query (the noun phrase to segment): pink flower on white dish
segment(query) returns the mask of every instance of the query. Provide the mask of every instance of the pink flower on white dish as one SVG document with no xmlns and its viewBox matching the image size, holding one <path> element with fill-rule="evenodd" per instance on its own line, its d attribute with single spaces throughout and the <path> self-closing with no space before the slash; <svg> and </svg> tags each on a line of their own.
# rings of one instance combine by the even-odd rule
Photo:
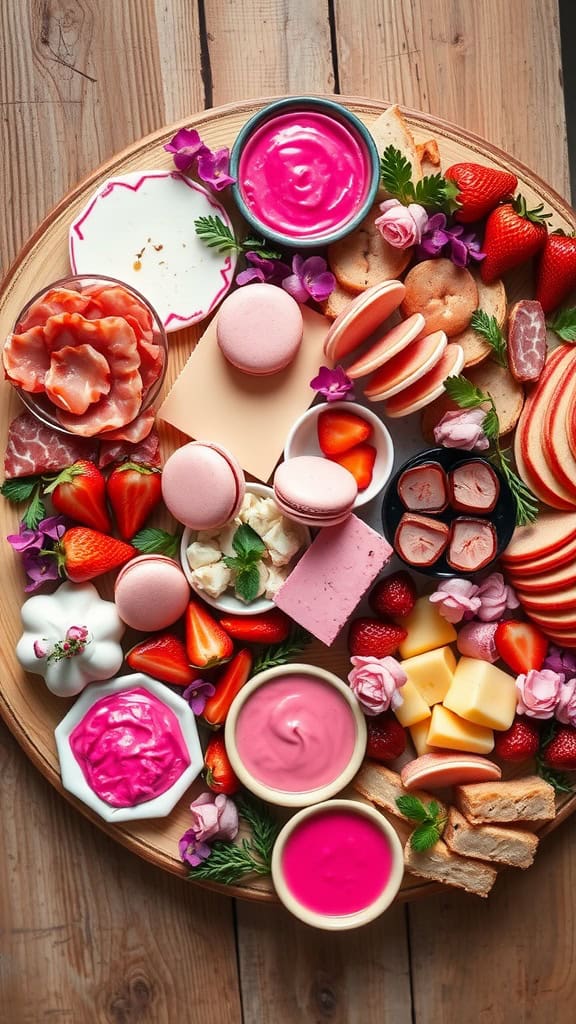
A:
<svg viewBox="0 0 576 1024">
<path fill-rule="evenodd" d="M 518 609 L 520 603 L 513 588 L 506 584 L 502 573 L 494 572 L 487 577 L 479 586 L 477 595 L 480 601 L 480 606 L 476 616 L 484 622 L 493 622 L 501 619 L 506 610 Z"/>
<path fill-rule="evenodd" d="M 440 584 L 438 588 L 429 598 L 430 602 L 437 605 L 440 615 L 453 625 L 463 621 L 468 621 L 474 617 L 480 606 L 480 601 L 477 595 L 478 587 L 465 579 L 454 578 L 447 580 Z"/>
<path fill-rule="evenodd" d="M 370 716 L 379 715 L 390 708 L 394 710 L 404 702 L 399 690 L 407 680 L 406 674 L 394 657 L 388 656 L 380 659 L 369 656 L 353 656 L 350 661 L 354 667 L 348 676 L 350 687 L 361 705 L 365 715 Z"/>
<path fill-rule="evenodd" d="M 563 724 L 576 727 L 576 677 L 565 681 L 560 690 L 560 697 L 555 712 L 555 718 Z"/>
<path fill-rule="evenodd" d="M 405 206 L 396 199 L 389 199 L 380 204 L 381 216 L 375 220 L 375 224 L 385 241 L 395 248 L 404 249 L 420 243 L 423 233 L 428 221 L 428 215 L 425 209 L 418 204 L 410 204 Z"/>
<path fill-rule="evenodd" d="M 517 698 L 517 712 L 536 719 L 549 719 L 553 716 L 559 703 L 564 682 L 564 675 L 548 670 L 532 670 L 525 674 L 519 675 L 516 680 Z"/>
<path fill-rule="evenodd" d="M 212 842 L 216 840 L 233 840 L 238 832 L 238 813 L 235 803 L 224 794 L 214 795 L 210 793 L 203 793 L 190 804 L 192 816 L 192 827 L 197 842 Z"/>
<path fill-rule="evenodd" d="M 483 427 L 485 412 L 481 409 L 471 409 L 467 410 L 455 410 L 446 412 L 434 429 L 434 436 L 436 443 L 445 447 L 466 450 L 470 451 L 474 449 L 478 451 L 486 450 L 489 446 L 489 441 L 484 432 Z"/>
</svg>

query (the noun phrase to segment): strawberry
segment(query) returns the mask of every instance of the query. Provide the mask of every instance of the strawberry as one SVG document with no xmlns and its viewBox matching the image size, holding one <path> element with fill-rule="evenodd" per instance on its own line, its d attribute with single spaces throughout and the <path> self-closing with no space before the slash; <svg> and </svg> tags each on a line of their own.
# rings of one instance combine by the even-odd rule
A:
<svg viewBox="0 0 576 1024">
<path fill-rule="evenodd" d="M 510 728 L 503 732 L 495 732 L 494 754 L 503 761 L 518 762 L 535 757 L 539 749 L 540 733 L 534 722 L 529 719 L 517 716 Z"/>
<path fill-rule="evenodd" d="M 458 188 L 456 200 L 459 205 L 454 215 L 454 219 L 462 223 L 471 223 L 485 217 L 503 200 L 512 196 L 518 184 L 518 179 L 514 174 L 484 165 L 468 162 L 451 165 L 445 172 L 444 177 L 454 181 Z"/>
<path fill-rule="evenodd" d="M 61 471 L 52 483 L 46 488 L 45 493 L 51 495 L 54 508 L 59 512 L 82 524 L 104 533 L 111 533 L 111 523 L 106 505 L 106 484 L 104 476 L 95 464 L 87 460 L 80 460 Z"/>
<path fill-rule="evenodd" d="M 404 752 L 406 745 L 406 732 L 393 713 L 388 712 L 375 717 L 367 717 L 366 721 L 368 733 L 366 753 L 369 758 L 383 762 L 389 762 L 394 760 Z"/>
<path fill-rule="evenodd" d="M 259 615 L 230 615 L 220 618 L 220 624 L 223 628 L 233 639 L 250 643 L 275 644 L 283 642 L 288 636 L 291 628 L 291 621 L 287 615 L 277 608 Z"/>
<path fill-rule="evenodd" d="M 59 563 L 65 570 L 66 574 L 71 581 L 77 583 L 87 581 L 123 565 L 138 554 L 137 550 L 131 545 L 102 533 L 83 526 L 68 528 L 55 549 Z"/>
<path fill-rule="evenodd" d="M 182 641 L 175 634 L 166 633 L 154 636 L 141 642 L 131 649 L 126 656 L 126 661 L 131 668 L 148 674 L 154 678 L 173 685 L 188 686 L 195 680 L 196 674 L 190 666 L 185 647 Z"/>
<path fill-rule="evenodd" d="M 497 651 L 499 655 L 512 670 L 518 674 L 540 669 L 546 657 L 548 646 L 548 641 L 542 632 L 531 623 L 511 620 L 499 623 L 494 638 Z"/>
<path fill-rule="evenodd" d="M 201 716 L 207 724 L 215 728 L 224 724 L 233 699 L 248 680 L 251 674 L 253 661 L 251 653 L 246 649 L 241 649 L 225 666 L 215 682 L 215 692 L 207 701 Z"/>
<path fill-rule="evenodd" d="M 541 303 L 543 310 L 547 314 L 554 310 L 576 287 L 576 238 L 574 234 L 566 235 L 559 231 L 548 236 L 540 257 L 536 274 L 536 299 Z"/>
<path fill-rule="evenodd" d="M 233 641 L 218 622 L 212 617 L 205 606 L 198 601 L 191 600 L 187 608 L 185 620 L 186 642 L 186 649 L 190 663 L 197 668 L 209 668 L 231 658 L 233 651 Z"/>
<path fill-rule="evenodd" d="M 380 580 L 373 588 L 369 596 L 369 604 L 375 614 L 385 617 L 390 616 L 397 616 L 402 617 L 408 615 L 412 610 L 415 604 L 417 595 L 414 582 L 408 572 L 399 571 Z"/>
<path fill-rule="evenodd" d="M 362 443 L 343 453 L 330 456 L 331 460 L 346 468 L 353 475 L 356 480 L 359 492 L 364 490 L 371 484 L 373 473 L 373 469 L 377 454 L 376 449 L 371 445 L 366 443 Z"/>
<path fill-rule="evenodd" d="M 353 413 L 340 409 L 325 409 L 319 415 L 317 423 L 318 442 L 322 453 L 327 456 L 338 455 L 368 440 L 372 434 L 372 426 L 363 418 Z"/>
<path fill-rule="evenodd" d="M 553 738 L 544 749 L 543 760 L 548 767 L 560 771 L 576 771 L 576 729 L 569 726 L 561 726 L 556 733 Z"/>
<path fill-rule="evenodd" d="M 205 771 L 206 783 L 211 790 L 218 793 L 233 794 L 239 789 L 240 783 L 231 766 L 226 749 L 223 734 L 217 733 L 209 742 L 205 752 Z"/>
<path fill-rule="evenodd" d="M 542 214 L 543 204 L 528 212 L 525 198 L 520 195 L 512 202 L 499 206 L 491 212 L 487 219 L 482 249 L 486 256 L 480 265 L 480 272 L 483 283 L 491 283 L 508 271 L 526 262 L 544 247 L 547 236 L 546 220 L 551 214 Z"/>
<path fill-rule="evenodd" d="M 106 487 L 109 499 L 114 513 L 120 536 L 125 539 L 130 539 L 139 531 L 161 499 L 161 474 L 158 469 L 131 462 L 125 462 L 115 468 L 109 476 Z"/>
<path fill-rule="evenodd" d="M 351 656 L 369 656 L 380 658 L 395 653 L 399 645 L 407 637 L 407 631 L 398 625 L 366 617 L 354 619 L 350 626 L 348 637 L 348 649 Z"/>
</svg>

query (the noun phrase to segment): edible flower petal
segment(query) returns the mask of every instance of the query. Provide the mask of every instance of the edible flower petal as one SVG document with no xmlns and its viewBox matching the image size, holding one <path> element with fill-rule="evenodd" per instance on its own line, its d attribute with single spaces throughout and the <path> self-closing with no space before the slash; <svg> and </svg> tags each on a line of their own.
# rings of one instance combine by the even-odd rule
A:
<svg viewBox="0 0 576 1024">
<path fill-rule="evenodd" d="M 516 680 L 517 700 L 517 712 L 536 719 L 547 719 L 552 718 L 559 703 L 565 678 L 563 674 L 541 669 L 542 670 L 532 670 L 525 674 L 519 675 Z"/>
<path fill-rule="evenodd" d="M 180 839 L 178 844 L 179 852 L 182 861 L 193 868 L 197 867 L 211 855 L 211 847 L 206 843 L 197 839 L 196 834 L 192 828 L 186 831 Z"/>
<path fill-rule="evenodd" d="M 547 655 L 542 666 L 543 669 L 548 669 L 555 672 L 564 674 L 566 678 L 576 676 L 576 653 L 566 649 L 562 649 L 554 645 L 550 645 Z"/>
<path fill-rule="evenodd" d="M 478 587 L 465 579 L 453 578 L 442 582 L 434 593 L 430 595 L 429 599 L 431 603 L 437 606 L 440 615 L 452 624 L 470 620 L 476 615 L 481 604 L 478 594 Z"/>
<path fill-rule="evenodd" d="M 321 366 L 316 377 L 310 381 L 310 387 L 326 398 L 327 402 L 341 400 L 354 397 L 354 385 L 352 381 L 346 374 L 342 366 L 338 365 L 332 369 L 326 366 Z"/>
<path fill-rule="evenodd" d="M 475 449 L 479 451 L 486 450 L 489 446 L 489 441 L 484 432 L 483 425 L 486 413 L 483 409 L 455 410 L 446 412 L 434 429 L 434 438 L 436 443 L 445 447 L 471 451 Z"/>
<path fill-rule="evenodd" d="M 179 130 L 169 143 L 164 146 L 165 150 L 173 154 L 174 163 L 180 171 L 185 172 L 193 166 L 194 162 L 199 155 L 208 151 L 208 149 L 202 141 L 198 132 L 194 129 L 183 128 Z"/>
<path fill-rule="evenodd" d="M 20 533 L 6 536 L 8 541 L 16 552 L 21 553 L 27 551 L 39 551 L 43 545 L 43 534 L 38 530 L 31 530 L 27 528 L 24 523 L 20 523 Z"/>
<path fill-rule="evenodd" d="M 209 682 L 199 678 L 191 683 L 183 692 L 183 697 L 188 703 L 191 709 L 195 715 L 201 715 L 203 712 L 208 699 L 215 694 L 215 686 Z"/>
<path fill-rule="evenodd" d="M 46 582 L 57 580 L 59 577 L 57 560 L 37 551 L 25 551 L 23 557 L 23 566 L 28 579 L 28 583 L 24 588 L 24 592 L 33 592 Z"/>
<path fill-rule="evenodd" d="M 193 830 L 197 840 L 203 842 L 212 842 L 216 840 L 233 840 L 237 835 L 239 822 L 237 809 L 234 801 L 224 794 L 217 794 L 203 793 L 190 804 L 193 822 Z"/>
<path fill-rule="evenodd" d="M 576 727 L 576 678 L 572 678 L 565 681 L 560 690 L 560 697 L 555 712 L 555 718 L 563 724 Z"/>
<path fill-rule="evenodd" d="M 484 259 L 486 254 L 482 252 L 479 236 L 473 231 L 466 231 L 464 225 L 450 222 L 444 213 L 439 212 L 429 218 L 416 252 L 416 259 L 420 261 L 443 256 L 450 259 L 457 267 L 466 267 L 471 260 L 478 262 Z"/>
<path fill-rule="evenodd" d="M 216 151 L 212 151 L 205 147 L 198 155 L 197 170 L 199 178 L 215 190 L 220 191 L 234 183 L 236 179 L 228 174 L 229 166 L 229 148 L 223 148 Z"/>
<path fill-rule="evenodd" d="M 513 588 L 506 584 L 502 573 L 494 572 L 481 582 L 478 588 L 477 597 L 480 601 L 480 606 L 476 614 L 481 621 L 488 622 L 493 622 L 501 619 L 506 611 L 518 608 L 520 603 Z"/>
<path fill-rule="evenodd" d="M 374 221 L 375 225 L 386 242 L 395 248 L 405 249 L 420 243 L 429 220 L 427 212 L 421 205 L 412 203 L 405 206 L 397 199 L 389 199 L 380 204 L 381 216 Z"/>
<path fill-rule="evenodd" d="M 243 286 L 254 281 L 276 284 L 281 284 L 286 275 L 290 273 L 290 269 L 286 264 L 279 260 L 274 260 L 261 257 L 256 251 L 246 251 L 245 258 L 248 266 L 236 276 L 236 285 Z"/>
<path fill-rule="evenodd" d="M 292 262 L 292 273 L 282 281 L 282 287 L 300 303 L 304 303 L 310 298 L 318 302 L 322 302 L 328 298 L 335 286 L 335 277 L 327 268 L 326 260 L 319 256 L 313 256 L 306 259 L 298 255 L 294 255 Z"/>
<path fill-rule="evenodd" d="M 395 709 L 403 703 L 403 699 L 398 690 L 407 682 L 407 677 L 397 660 L 390 656 L 379 659 L 371 656 L 355 656 L 351 658 L 353 668 L 347 677 L 351 688 L 362 707 L 365 716 L 376 716 L 390 708 Z"/>
</svg>

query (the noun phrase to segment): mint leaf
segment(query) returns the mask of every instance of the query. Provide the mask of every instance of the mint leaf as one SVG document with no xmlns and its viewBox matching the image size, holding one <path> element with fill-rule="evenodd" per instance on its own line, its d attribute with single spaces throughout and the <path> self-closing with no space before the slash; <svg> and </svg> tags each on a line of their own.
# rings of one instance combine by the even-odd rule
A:
<svg viewBox="0 0 576 1024">
<path fill-rule="evenodd" d="M 492 355 L 497 364 L 508 369 L 507 350 L 507 344 L 495 316 L 489 316 L 483 309 L 478 309 L 473 313 L 470 324 L 473 330 L 482 336 L 492 350 Z"/>
<path fill-rule="evenodd" d="M 414 185 L 415 202 L 427 208 L 443 209 L 449 212 L 458 206 L 454 201 L 459 190 L 454 183 L 445 179 L 441 174 L 436 174 L 424 177 Z"/>
<path fill-rule="evenodd" d="M 17 503 L 24 501 L 30 498 L 39 484 L 41 478 L 37 476 L 25 477 L 9 479 L 5 480 L 0 489 L 0 494 L 10 502 Z"/>
<path fill-rule="evenodd" d="M 230 228 L 225 224 L 219 216 L 210 215 L 197 218 L 194 222 L 196 233 L 207 247 L 214 248 L 219 252 L 242 252 L 242 247 L 238 243 Z"/>
<path fill-rule="evenodd" d="M 411 820 L 422 823 L 428 820 L 429 816 L 429 811 L 419 798 L 411 795 L 405 795 L 396 799 L 396 805 L 403 815 Z"/>
<path fill-rule="evenodd" d="M 410 838 L 410 843 L 413 849 L 417 852 L 424 852 L 433 846 L 440 838 L 442 834 L 445 821 L 439 822 L 427 822 L 420 825 L 415 829 Z"/>
<path fill-rule="evenodd" d="M 466 378 L 460 375 L 448 377 L 444 382 L 444 389 L 449 396 L 456 404 L 462 408 L 474 408 L 482 405 L 486 402 L 490 400 L 487 394 L 473 384 Z"/>
<path fill-rule="evenodd" d="M 144 528 L 133 537 L 131 543 L 135 547 L 141 552 L 146 554 L 155 553 L 165 554 L 169 557 L 176 558 L 178 554 L 180 542 L 180 536 L 158 528 Z"/>
<path fill-rule="evenodd" d="M 253 564 L 241 567 L 236 569 L 235 584 L 235 589 L 238 594 L 245 602 L 250 603 L 256 599 L 260 585 L 260 575 L 257 565 Z M 227 567 L 235 568 L 226 561 Z"/>
<path fill-rule="evenodd" d="M 40 496 L 39 486 L 33 494 L 32 498 L 25 512 L 22 517 L 22 521 L 29 530 L 36 530 L 39 524 L 46 516 L 46 507 Z"/>
<path fill-rule="evenodd" d="M 252 527 L 247 524 L 242 524 L 236 531 L 232 540 L 232 546 L 239 559 L 246 561 L 250 560 L 251 562 L 259 560 L 266 551 L 266 547 L 260 536 Z"/>
<path fill-rule="evenodd" d="M 550 318 L 547 322 L 548 328 L 564 341 L 571 342 L 576 341 L 576 307 L 572 307 L 557 312 L 554 317 Z"/>
</svg>

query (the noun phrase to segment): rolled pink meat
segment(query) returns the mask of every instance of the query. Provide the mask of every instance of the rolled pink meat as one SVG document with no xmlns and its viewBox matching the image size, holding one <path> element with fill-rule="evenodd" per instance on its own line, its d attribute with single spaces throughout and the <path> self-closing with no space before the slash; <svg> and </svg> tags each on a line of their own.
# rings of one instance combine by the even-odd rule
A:
<svg viewBox="0 0 576 1024">
<path fill-rule="evenodd" d="M 445 471 L 439 463 L 430 462 L 418 465 L 404 471 L 398 481 L 397 490 L 401 501 L 409 511 L 420 512 L 440 512 L 445 508 L 448 502 L 448 486 Z"/>
<path fill-rule="evenodd" d="M 451 567 L 462 572 L 475 572 L 484 567 L 494 559 L 497 549 L 497 538 L 495 529 L 489 521 L 468 517 L 459 517 L 453 521 L 451 528 L 450 541 L 446 559 Z"/>
<path fill-rule="evenodd" d="M 544 312 L 540 303 L 534 300 L 521 300 L 514 304 L 509 314 L 507 351 L 511 374 L 518 382 L 532 382 L 538 380 L 543 370 L 546 354 L 546 326 Z"/>
<path fill-rule="evenodd" d="M 445 523 L 414 513 L 404 513 L 398 525 L 394 540 L 394 546 L 399 555 L 408 563 L 415 566 L 427 567 L 433 564 L 443 553 L 447 546 L 450 532 L 449 527 Z"/>
<path fill-rule="evenodd" d="M 459 465 L 450 472 L 448 480 L 451 506 L 458 511 L 487 513 L 493 510 L 497 502 L 500 491 L 500 484 L 494 469 L 487 463 L 476 459 Z"/>
</svg>

